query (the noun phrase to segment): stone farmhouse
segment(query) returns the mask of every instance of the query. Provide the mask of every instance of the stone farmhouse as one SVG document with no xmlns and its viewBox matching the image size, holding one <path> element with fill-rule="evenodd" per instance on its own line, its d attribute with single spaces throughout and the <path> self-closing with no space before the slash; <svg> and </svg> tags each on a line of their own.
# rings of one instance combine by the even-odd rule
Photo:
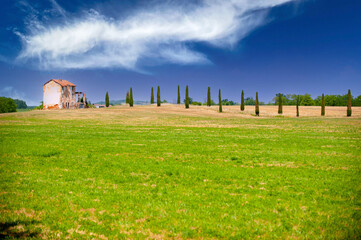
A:
<svg viewBox="0 0 361 240">
<path fill-rule="evenodd" d="M 85 94 L 82 92 L 76 92 L 75 88 L 76 85 L 66 80 L 60 79 L 51 79 L 43 85 L 43 109 L 71 109 L 84 108 L 86 107 L 85 102 Z M 81 102 L 81 93 L 83 97 Z"/>
</svg>

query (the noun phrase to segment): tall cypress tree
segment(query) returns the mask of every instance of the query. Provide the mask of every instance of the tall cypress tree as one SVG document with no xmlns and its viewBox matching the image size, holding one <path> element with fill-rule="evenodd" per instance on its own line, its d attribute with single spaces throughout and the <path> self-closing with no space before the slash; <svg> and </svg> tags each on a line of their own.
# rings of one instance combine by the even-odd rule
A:
<svg viewBox="0 0 361 240">
<path fill-rule="evenodd" d="M 351 109 L 352 102 L 352 98 L 350 89 L 348 90 L 347 99 L 347 117 L 350 117 L 352 114 L 352 107 Z"/>
<path fill-rule="evenodd" d="M 130 92 L 129 105 L 131 107 L 133 107 L 133 95 L 132 88 L 130 88 Z"/>
<path fill-rule="evenodd" d="M 244 92 L 242 89 L 241 98 L 241 111 L 244 111 L 245 107 L 244 96 Z"/>
<path fill-rule="evenodd" d="M 321 103 L 321 116 L 325 116 L 325 101 L 324 94 L 322 94 Z"/>
<path fill-rule="evenodd" d="M 177 104 L 180 104 L 181 103 L 180 92 L 180 88 L 178 84 L 178 93 L 177 100 Z"/>
<path fill-rule="evenodd" d="M 105 103 L 106 107 L 109 107 L 109 96 L 108 92 L 106 92 L 105 99 Z"/>
<path fill-rule="evenodd" d="M 129 91 L 127 91 L 126 96 L 126 104 L 129 104 L 129 98 L 130 100 Z"/>
<path fill-rule="evenodd" d="M 207 98 L 207 106 L 211 106 L 211 96 L 210 87 L 208 87 Z"/>
<path fill-rule="evenodd" d="M 258 96 L 258 92 L 256 92 L 255 108 L 255 112 L 256 116 L 259 116 L 259 105 Z"/>
<path fill-rule="evenodd" d="M 157 105 L 158 107 L 161 106 L 160 92 L 160 88 L 158 85 L 157 94 Z"/>
<path fill-rule="evenodd" d="M 297 95 L 296 104 L 296 116 L 299 117 L 299 109 L 300 99 L 299 95 Z"/>
<path fill-rule="evenodd" d="M 151 104 L 154 104 L 154 95 L 153 86 L 151 89 L 151 102 L 150 100 Z"/>
<path fill-rule="evenodd" d="M 278 114 L 282 114 L 283 112 L 283 106 L 282 99 L 282 95 L 283 94 L 279 93 L 278 100 L 279 101 L 278 106 Z"/>
<path fill-rule="evenodd" d="M 187 84 L 186 89 L 185 104 L 185 108 L 187 108 L 188 110 L 189 106 L 189 95 L 188 86 Z"/>
<path fill-rule="evenodd" d="M 221 89 L 219 89 L 219 112 L 222 112 L 222 106 L 221 93 Z"/>
</svg>

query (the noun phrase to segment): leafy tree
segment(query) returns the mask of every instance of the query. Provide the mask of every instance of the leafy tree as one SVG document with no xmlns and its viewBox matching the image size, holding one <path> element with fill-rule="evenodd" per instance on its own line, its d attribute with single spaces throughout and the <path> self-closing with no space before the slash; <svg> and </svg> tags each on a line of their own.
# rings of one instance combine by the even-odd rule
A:
<svg viewBox="0 0 361 240">
<path fill-rule="evenodd" d="M 208 87 L 207 98 L 207 106 L 211 106 L 211 96 L 210 87 Z"/>
<path fill-rule="evenodd" d="M 236 105 L 237 103 L 233 101 L 227 99 L 223 99 L 222 101 L 222 105 Z"/>
<path fill-rule="evenodd" d="M 240 105 L 241 111 L 244 111 L 245 107 L 244 95 L 244 91 L 242 89 L 241 98 L 241 107 Z"/>
<path fill-rule="evenodd" d="M 255 108 L 255 112 L 256 116 L 259 116 L 259 103 L 258 96 L 258 92 L 256 92 Z"/>
<path fill-rule="evenodd" d="M 255 100 L 252 98 L 249 97 L 245 99 L 245 105 L 255 105 L 256 101 L 255 103 Z"/>
<path fill-rule="evenodd" d="M 185 108 L 188 109 L 189 107 L 189 95 L 188 86 L 187 84 L 186 89 L 185 104 Z"/>
<path fill-rule="evenodd" d="M 347 99 L 347 117 L 350 117 L 352 114 L 352 107 L 351 109 L 352 102 L 352 98 L 350 89 L 348 90 Z"/>
<path fill-rule="evenodd" d="M 278 98 L 279 98 L 278 101 L 278 114 L 282 114 L 283 113 L 282 98 L 283 98 L 281 93 L 279 93 Z"/>
<path fill-rule="evenodd" d="M 160 107 L 161 105 L 160 92 L 160 88 L 158 85 L 157 94 L 157 106 Z"/>
<path fill-rule="evenodd" d="M 154 95 L 153 86 L 151 89 L 151 102 L 150 100 L 151 104 L 154 104 Z"/>
<path fill-rule="evenodd" d="M 361 95 L 357 96 L 359 97 L 353 99 L 352 104 L 352 106 L 361 106 Z"/>
<path fill-rule="evenodd" d="M 105 103 L 106 107 L 109 107 L 109 96 L 108 92 L 106 92 L 105 99 Z"/>
<path fill-rule="evenodd" d="M 203 104 L 200 102 L 194 101 L 190 104 L 193 105 L 197 105 L 201 106 Z"/>
<path fill-rule="evenodd" d="M 133 95 L 132 88 L 130 88 L 130 93 L 129 102 L 129 106 L 132 107 L 133 107 L 133 102 L 134 104 L 133 99 Z"/>
<path fill-rule="evenodd" d="M 222 112 L 222 106 L 221 93 L 221 89 L 219 89 L 219 112 Z"/>
<path fill-rule="evenodd" d="M 14 99 L 15 104 L 17 105 L 17 109 L 26 109 L 27 107 L 27 105 L 25 101 L 17 99 Z"/>
<path fill-rule="evenodd" d="M 322 94 L 321 105 L 321 116 L 325 116 L 325 99 L 324 94 Z"/>
<path fill-rule="evenodd" d="M 314 106 L 315 104 L 315 103 L 311 97 L 311 95 L 306 93 L 306 94 L 301 97 L 301 102 L 300 104 L 304 106 Z"/>
<path fill-rule="evenodd" d="M 299 109 L 300 99 L 299 94 L 296 99 L 296 116 L 299 117 Z"/>
<path fill-rule="evenodd" d="M 4 97 L 0 97 L 0 113 L 16 112 L 17 106 L 15 103 L 15 101 L 13 99 Z"/>
<path fill-rule="evenodd" d="M 129 91 L 127 91 L 126 96 L 126 104 L 129 104 L 130 100 Z"/>
<path fill-rule="evenodd" d="M 177 104 L 180 104 L 181 103 L 180 98 L 180 88 L 178 84 L 178 93 L 177 100 Z"/>
</svg>

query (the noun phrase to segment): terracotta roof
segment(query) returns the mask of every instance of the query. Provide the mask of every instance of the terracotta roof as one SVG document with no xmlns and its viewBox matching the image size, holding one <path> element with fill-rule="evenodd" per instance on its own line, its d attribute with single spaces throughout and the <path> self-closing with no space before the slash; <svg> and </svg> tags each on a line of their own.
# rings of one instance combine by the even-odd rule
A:
<svg viewBox="0 0 361 240">
<path fill-rule="evenodd" d="M 75 87 L 76 85 L 66 80 L 60 79 L 52 79 L 50 80 L 44 84 L 44 85 L 51 81 L 53 81 L 61 85 L 62 86 L 73 86 Z"/>
</svg>

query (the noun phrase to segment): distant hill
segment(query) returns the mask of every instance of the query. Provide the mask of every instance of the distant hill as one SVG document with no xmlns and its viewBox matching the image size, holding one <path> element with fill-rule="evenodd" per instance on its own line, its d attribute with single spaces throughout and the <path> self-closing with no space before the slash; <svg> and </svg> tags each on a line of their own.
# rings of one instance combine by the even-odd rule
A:
<svg viewBox="0 0 361 240">
<path fill-rule="evenodd" d="M 110 100 L 110 105 L 125 105 L 125 102 L 127 101 L 123 100 Z M 147 105 L 151 103 L 147 101 L 134 101 L 134 105 Z M 105 105 L 105 101 L 101 101 L 93 103 L 94 104 L 100 104 Z"/>
</svg>

